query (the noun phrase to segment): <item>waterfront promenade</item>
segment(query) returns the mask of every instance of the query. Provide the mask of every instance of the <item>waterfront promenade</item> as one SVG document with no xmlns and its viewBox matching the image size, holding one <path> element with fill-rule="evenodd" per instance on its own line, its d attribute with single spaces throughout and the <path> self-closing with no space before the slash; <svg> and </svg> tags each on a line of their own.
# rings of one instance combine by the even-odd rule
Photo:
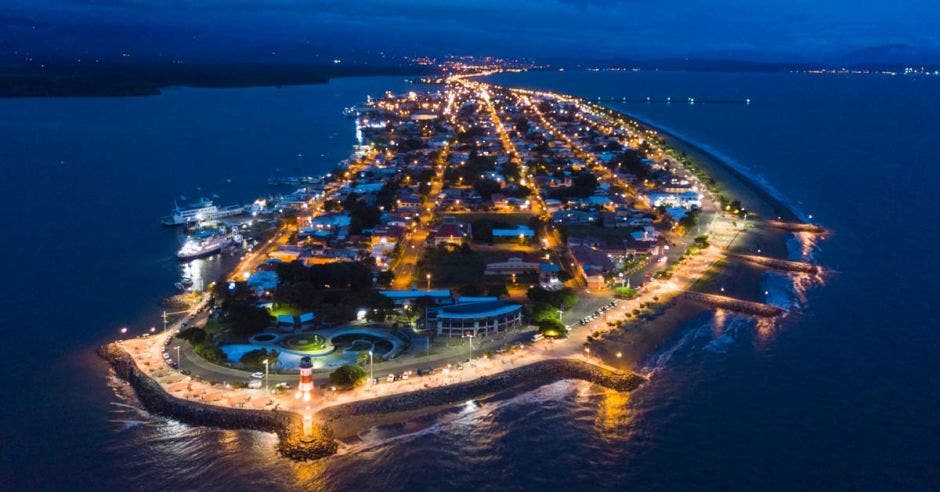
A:
<svg viewBox="0 0 940 492">
<path fill-rule="evenodd" d="M 164 348 L 176 332 L 176 328 L 152 336 L 133 338 L 117 342 L 133 359 L 139 370 L 156 381 L 172 396 L 190 401 L 229 408 L 276 409 L 290 411 L 302 415 L 311 415 L 332 406 L 386 396 L 397 395 L 439 387 L 458 384 L 498 374 L 507 370 L 551 359 L 575 359 L 609 369 L 611 361 L 600 360 L 584 348 L 589 335 L 596 331 L 609 329 L 605 321 L 625 318 L 629 312 L 649 303 L 665 303 L 683 292 L 727 254 L 726 248 L 711 246 L 677 267 L 670 281 L 652 282 L 640 290 L 637 298 L 621 301 L 603 317 L 594 320 L 582 326 L 574 323 L 569 338 L 561 340 L 542 340 L 513 351 L 488 357 L 478 357 L 460 371 L 455 368 L 443 370 L 433 375 L 374 385 L 368 384 L 350 391 L 333 391 L 327 386 L 319 386 L 310 403 L 297 399 L 292 391 L 276 393 L 265 389 L 236 388 L 231 383 L 245 380 L 246 372 L 218 366 L 224 375 L 232 375 L 226 383 L 184 375 L 169 365 L 163 357 Z M 728 220 L 719 218 L 711 223 L 710 232 L 718 244 L 725 244 L 721 240 L 731 241 L 739 232 Z M 296 375 L 281 375 L 277 380 L 294 380 Z M 419 364 L 428 365 L 429 359 Z M 392 363 L 396 370 L 402 367 Z"/>
</svg>

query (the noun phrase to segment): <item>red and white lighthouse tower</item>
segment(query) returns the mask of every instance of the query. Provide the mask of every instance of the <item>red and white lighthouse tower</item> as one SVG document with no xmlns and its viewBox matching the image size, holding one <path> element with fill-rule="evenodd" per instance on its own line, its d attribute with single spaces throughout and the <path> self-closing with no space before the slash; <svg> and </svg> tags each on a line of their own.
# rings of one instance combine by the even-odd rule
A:
<svg viewBox="0 0 940 492">
<path fill-rule="evenodd" d="M 297 396 L 305 401 L 310 401 L 313 388 L 313 369 L 312 362 L 310 357 L 302 357 L 299 367 L 299 379 L 298 392 Z"/>
</svg>

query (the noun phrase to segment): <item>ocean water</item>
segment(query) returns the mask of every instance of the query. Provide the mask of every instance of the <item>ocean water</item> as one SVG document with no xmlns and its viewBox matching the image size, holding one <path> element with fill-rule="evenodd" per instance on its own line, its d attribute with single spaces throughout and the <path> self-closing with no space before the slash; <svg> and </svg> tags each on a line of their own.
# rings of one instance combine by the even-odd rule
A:
<svg viewBox="0 0 940 492">
<path fill-rule="evenodd" d="M 275 456 L 273 435 L 191 427 L 144 412 L 124 385 L 111 379 L 91 351 L 124 324 L 138 330 L 155 323 L 156 299 L 170 292 L 179 271 L 172 254 L 174 237 L 155 223 L 175 193 L 192 193 L 195 185 L 233 200 L 252 198 L 276 170 L 322 171 L 348 153 L 353 128 L 337 111 L 367 95 L 404 86 L 399 79 L 345 79 L 323 86 L 277 89 L 175 90 L 154 98 L 23 100 L 0 101 L 0 181 L 5 199 L 4 271 L 2 368 L 4 379 L 0 455 L 8 482 L 33 488 L 243 489 L 274 488 L 419 490 L 476 489 L 927 489 L 940 487 L 940 424 L 935 416 L 940 399 L 936 289 L 936 191 L 940 183 L 940 80 L 898 77 L 820 76 L 788 74 L 541 72 L 497 76 L 497 82 L 569 92 L 588 97 L 751 99 L 751 104 L 626 104 L 613 106 L 672 130 L 711 149 L 770 185 L 796 209 L 833 230 L 831 237 L 810 247 L 814 260 L 828 269 L 821 286 L 778 274 L 763 278 L 772 302 L 793 308 L 779 324 L 759 324 L 746 317 L 708 313 L 692 320 L 646 363 L 651 381 L 627 397 L 577 382 L 559 382 L 534 391 L 478 401 L 407 423 L 370 429 L 338 456 L 312 464 L 294 464 Z"/>
</svg>

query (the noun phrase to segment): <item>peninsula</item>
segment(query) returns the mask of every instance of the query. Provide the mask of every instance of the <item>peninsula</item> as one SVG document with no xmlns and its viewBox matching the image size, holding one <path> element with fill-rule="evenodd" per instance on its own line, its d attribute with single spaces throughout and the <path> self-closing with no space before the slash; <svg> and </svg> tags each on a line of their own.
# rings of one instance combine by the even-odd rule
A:
<svg viewBox="0 0 940 492">
<path fill-rule="evenodd" d="M 508 67 L 460 61 L 443 64 L 437 77 L 405 94 L 388 93 L 346 110 L 356 127 L 358 141 L 353 154 L 325 176 L 273 177 L 271 185 L 293 187 L 281 197 L 223 211 L 208 203 L 174 211 L 191 238 L 186 258 L 198 253 L 230 255 L 234 264 L 224 277 L 201 289 L 190 287 L 175 300 L 182 309 L 168 315 L 164 329 L 121 339 L 98 349 L 119 375 L 131 383 L 147 408 L 194 424 L 278 432 L 282 454 L 295 459 L 314 459 L 335 453 L 340 442 L 368 426 L 456 405 L 508 389 L 528 389 L 563 379 L 581 379 L 618 391 L 631 391 L 646 381 L 641 362 L 674 335 L 681 323 L 709 309 L 760 317 L 762 330 L 770 330 L 788 307 L 770 304 L 760 280 L 768 269 L 811 281 L 822 271 L 786 246 L 798 243 L 804 252 L 824 229 L 801 219 L 778 199 L 715 156 L 609 108 L 571 95 L 495 85 L 485 77 Z"/>
</svg>

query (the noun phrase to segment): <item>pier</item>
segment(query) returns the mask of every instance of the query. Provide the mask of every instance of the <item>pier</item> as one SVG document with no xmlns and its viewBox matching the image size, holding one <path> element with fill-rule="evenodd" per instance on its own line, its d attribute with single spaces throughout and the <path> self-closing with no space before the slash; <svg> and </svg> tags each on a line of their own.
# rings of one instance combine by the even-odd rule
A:
<svg viewBox="0 0 940 492">
<path fill-rule="evenodd" d="M 786 311 L 779 307 L 767 304 L 733 298 L 732 297 L 691 291 L 687 291 L 685 295 L 690 299 L 708 306 L 751 315 L 771 318 L 783 315 Z"/>
<path fill-rule="evenodd" d="M 777 270 L 815 274 L 819 272 L 819 267 L 810 263 L 778 259 L 763 256 L 755 255 L 732 253 L 729 256 L 743 260 L 747 262 Z"/>
</svg>

